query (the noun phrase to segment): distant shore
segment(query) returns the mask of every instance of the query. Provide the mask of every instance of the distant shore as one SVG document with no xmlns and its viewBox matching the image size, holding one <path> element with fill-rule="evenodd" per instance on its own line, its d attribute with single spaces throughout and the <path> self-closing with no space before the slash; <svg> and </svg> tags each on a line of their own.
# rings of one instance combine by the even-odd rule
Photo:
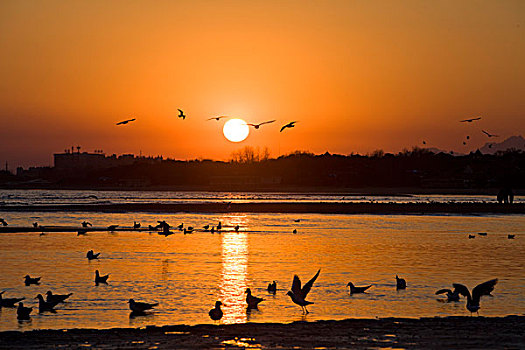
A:
<svg viewBox="0 0 525 350">
<path fill-rule="evenodd" d="M 28 212 L 120 212 L 191 213 L 221 213 L 234 212 L 257 213 L 307 213 L 330 214 L 391 214 L 395 215 L 412 214 L 500 214 L 525 214 L 525 203 L 504 204 L 494 203 L 374 203 L 367 202 L 355 203 L 336 203 L 308 202 L 292 203 L 288 202 L 240 203 L 233 203 L 229 204 L 225 203 L 174 203 L 170 204 L 148 203 L 102 204 L 45 205 L 8 205 L 0 206 L 0 211 Z"/>
<path fill-rule="evenodd" d="M 319 348 L 362 349 L 377 348 L 444 349 L 523 348 L 525 344 L 525 316 L 508 316 L 504 317 L 456 317 L 411 319 L 397 318 L 375 319 L 350 319 L 338 321 L 296 322 L 288 324 L 268 323 L 252 323 L 229 325 L 206 325 L 188 326 L 184 325 L 138 328 L 119 328 L 103 330 L 89 329 L 17 331 L 0 332 L 0 349 L 17 349 L 82 348 L 86 347 L 106 348 L 163 349 L 281 348 L 289 349 L 294 348 L 308 349 Z"/>
</svg>

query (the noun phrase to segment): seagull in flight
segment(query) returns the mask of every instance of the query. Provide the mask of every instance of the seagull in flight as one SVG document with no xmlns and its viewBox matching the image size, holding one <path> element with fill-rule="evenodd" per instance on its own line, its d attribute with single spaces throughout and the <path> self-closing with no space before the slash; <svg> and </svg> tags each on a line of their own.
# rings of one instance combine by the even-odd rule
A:
<svg viewBox="0 0 525 350">
<path fill-rule="evenodd" d="M 116 123 L 116 125 L 124 125 L 130 123 L 128 122 L 132 122 L 136 120 L 136 118 L 134 118 L 126 120 Z"/>
<path fill-rule="evenodd" d="M 179 113 L 178 117 L 183 119 L 184 121 L 186 117 L 186 116 L 182 110 L 180 109 L 178 109 Z"/>
<path fill-rule="evenodd" d="M 477 118 L 472 118 L 459 121 L 462 122 L 466 122 L 470 123 L 477 120 L 479 120 L 483 117 L 475 117 Z"/>
<path fill-rule="evenodd" d="M 489 138 L 494 137 L 499 137 L 499 135 L 497 135 L 491 134 L 487 132 L 484 130 L 481 131 L 489 137 Z"/>
<path fill-rule="evenodd" d="M 280 130 L 281 133 L 284 129 L 288 128 L 292 128 L 296 126 L 293 124 L 297 123 L 297 121 L 293 121 L 283 126 Z"/>
<path fill-rule="evenodd" d="M 320 268 L 311 280 L 309 280 L 301 289 L 301 283 L 300 279 L 296 274 L 294 277 L 292 286 L 291 291 L 286 292 L 290 297 L 293 302 L 301 307 L 304 315 L 309 313 L 305 306 L 309 305 L 314 303 L 305 300 L 313 285 L 313 284 L 318 277 L 320 273 Z"/>
<path fill-rule="evenodd" d="M 219 121 L 220 119 L 227 118 L 226 116 L 216 116 L 218 117 L 214 117 L 207 119 L 207 121 L 214 120 Z"/>
<path fill-rule="evenodd" d="M 459 293 L 467 298 L 467 302 L 466 307 L 471 313 L 475 312 L 479 315 L 480 304 L 480 300 L 482 296 L 487 295 L 491 296 L 490 292 L 491 293 L 494 289 L 494 287 L 498 281 L 498 279 L 493 279 L 486 282 L 480 284 L 475 287 L 472 291 L 472 296 L 471 294 L 466 286 L 459 284 L 454 283 L 453 286 Z"/>
<path fill-rule="evenodd" d="M 272 123 L 276 121 L 277 120 L 270 120 L 272 121 L 267 121 L 257 124 L 250 123 L 246 123 L 246 125 L 252 126 L 256 129 L 259 129 L 261 125 Z"/>
</svg>

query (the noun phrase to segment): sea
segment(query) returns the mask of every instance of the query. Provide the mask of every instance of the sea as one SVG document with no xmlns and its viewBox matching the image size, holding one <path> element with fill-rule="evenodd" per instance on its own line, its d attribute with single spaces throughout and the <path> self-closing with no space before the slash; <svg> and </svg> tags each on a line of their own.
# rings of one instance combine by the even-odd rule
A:
<svg viewBox="0 0 525 350">
<path fill-rule="evenodd" d="M 93 232 L 80 236 L 75 232 L 29 233 L 0 233 L 0 291 L 5 291 L 3 298 L 25 297 L 24 305 L 34 307 L 30 321 L 18 322 L 15 309 L 0 307 L 0 331 L 47 329 L 138 327 L 179 324 L 215 324 L 207 314 L 217 300 L 222 300 L 224 315 L 220 323 L 317 321 L 356 318 L 470 316 L 464 297 L 458 302 L 446 302 L 444 296 L 434 294 L 438 290 L 459 282 L 470 288 L 493 278 L 499 278 L 492 295 L 482 298 L 479 314 L 483 316 L 525 315 L 525 215 L 347 215 L 264 213 L 138 213 L 7 211 L 3 208 L 0 215 L 11 226 L 31 226 L 34 222 L 46 226 L 79 226 L 85 219 L 97 227 L 116 225 L 130 230 L 110 232 Z M 16 205 L 139 203 L 241 202 L 493 202 L 496 198 L 488 196 L 417 195 L 395 196 L 352 196 L 340 194 L 116 191 L 115 191 L 0 190 L 0 207 Z M 320 269 L 320 274 L 307 298 L 311 303 L 305 316 L 286 294 L 296 273 L 304 284 Z M 194 226 L 194 233 L 186 234 L 175 229 L 173 235 L 165 237 L 155 232 L 132 230 L 134 221 L 146 227 L 162 220 L 174 225 Z M 49 290 L 56 294 L 74 293 L 66 302 L 56 307 L 56 312 L 38 313 L 36 296 Z M 131 299 L 160 304 L 146 316 L 132 316 L 127 301 Z M 258 309 L 246 310 L 245 289 L 250 288 L 253 295 L 264 298 Z M 372 285 L 366 294 L 350 294 L 347 287 L 348 281 L 357 286 Z M 109 275 L 108 284 L 94 285 L 95 270 Z M 25 274 L 41 278 L 40 285 L 24 286 Z M 395 275 L 407 280 L 407 290 L 396 290 Z M 219 234 L 203 230 L 204 225 L 215 226 L 220 222 L 223 228 Z M 89 249 L 101 253 L 99 260 L 87 261 L 86 254 Z M 278 289 L 275 295 L 267 292 L 267 284 L 276 280 Z M 516 239 L 508 239 L 508 234 L 514 234 Z"/>
</svg>

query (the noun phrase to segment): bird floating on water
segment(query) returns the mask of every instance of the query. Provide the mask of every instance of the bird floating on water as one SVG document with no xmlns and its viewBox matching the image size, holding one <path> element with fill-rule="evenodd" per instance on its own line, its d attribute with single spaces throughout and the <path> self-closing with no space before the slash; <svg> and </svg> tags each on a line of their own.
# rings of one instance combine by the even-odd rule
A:
<svg viewBox="0 0 525 350">
<path fill-rule="evenodd" d="M 109 277 L 109 274 L 101 276 L 99 273 L 99 270 L 96 270 L 95 273 L 95 285 L 97 285 L 101 283 L 106 284 Z"/>
<path fill-rule="evenodd" d="M 221 309 L 221 305 L 223 305 L 221 301 L 216 301 L 215 306 L 214 308 L 209 311 L 209 315 L 211 319 L 216 321 L 220 320 L 223 316 L 223 312 Z"/>
<path fill-rule="evenodd" d="M 507 238 L 510 239 L 514 239 L 515 238 L 515 234 L 508 234 Z"/>
<path fill-rule="evenodd" d="M 474 239 L 475 237 L 475 235 L 473 235 L 469 234 L 468 237 L 470 239 Z"/>
<path fill-rule="evenodd" d="M 179 113 L 178 117 L 183 119 L 184 121 L 186 117 L 186 116 L 182 110 L 180 109 L 178 109 Z"/>
<path fill-rule="evenodd" d="M 272 121 L 267 121 L 257 124 L 250 123 L 246 123 L 246 125 L 251 126 L 253 126 L 255 130 L 260 128 L 260 126 L 271 123 L 275 122 L 277 120 L 270 120 Z"/>
<path fill-rule="evenodd" d="M 269 283 L 267 289 L 269 293 L 275 294 L 277 290 L 277 286 L 276 281 L 271 282 L 273 283 Z"/>
<path fill-rule="evenodd" d="M 246 296 L 246 301 L 248 310 L 249 309 L 257 309 L 260 302 L 264 301 L 264 299 L 259 297 L 253 296 L 250 288 L 247 288 L 245 292 Z"/>
<path fill-rule="evenodd" d="M 108 232 L 109 231 L 113 231 L 118 227 L 120 226 L 118 225 L 111 225 L 107 227 Z"/>
<path fill-rule="evenodd" d="M 133 119 L 129 119 L 116 123 L 116 125 L 124 125 L 130 123 L 128 122 L 132 122 L 136 120 L 136 118 L 131 118 Z"/>
<path fill-rule="evenodd" d="M 294 229 L 293 232 L 293 234 L 296 234 L 298 232 L 297 229 Z"/>
<path fill-rule="evenodd" d="M 98 259 L 98 258 L 100 254 L 100 252 L 95 254 L 93 250 L 91 250 L 87 252 L 86 256 L 88 260 L 91 260 Z"/>
<path fill-rule="evenodd" d="M 8 226 L 8 224 L 5 219 L 1 218 L 0 219 L 0 224 L 2 224 L 2 226 Z"/>
<path fill-rule="evenodd" d="M 56 302 L 57 304 L 62 302 L 62 303 L 72 295 L 74 293 L 64 294 L 53 294 L 50 290 L 46 292 L 46 301 L 49 302 L 53 303 Z"/>
<path fill-rule="evenodd" d="M 239 224 L 238 226 L 237 224 L 234 228 L 235 232 L 237 232 L 238 233 L 240 228 Z"/>
<path fill-rule="evenodd" d="M 19 298 L 3 298 L 3 293 L 4 295 L 5 291 L 1 291 L 3 292 L 0 292 L 0 308 L 3 307 L 14 307 L 16 303 L 17 303 L 25 299 L 25 297 Z"/>
<path fill-rule="evenodd" d="M 396 277 L 396 289 L 398 290 L 402 289 L 406 289 L 407 286 L 406 281 L 405 279 L 397 277 L 399 276 L 397 274 Z"/>
<path fill-rule="evenodd" d="M 455 289 L 453 291 L 449 289 L 441 289 L 435 292 L 436 295 L 445 294 L 446 294 L 447 298 L 447 302 L 456 302 L 460 300 L 460 294 L 457 288 L 453 288 Z"/>
<path fill-rule="evenodd" d="M 41 277 L 32 278 L 28 275 L 27 274 L 24 278 L 25 280 L 24 282 L 26 286 L 33 285 L 31 284 L 39 285 L 39 284 Z"/>
<path fill-rule="evenodd" d="M 373 286 L 371 285 L 358 287 L 353 284 L 352 282 L 348 282 L 347 287 L 349 287 L 350 291 L 350 294 L 365 293 L 367 289 L 368 289 Z"/>
<path fill-rule="evenodd" d="M 494 290 L 494 287 L 498 281 L 498 279 L 493 279 L 486 282 L 480 284 L 475 287 L 472 291 L 472 296 L 467 287 L 461 284 L 454 283 L 453 286 L 459 293 L 467 298 L 467 302 L 466 307 L 471 313 L 475 312 L 479 315 L 480 303 L 481 297 L 485 295 L 492 296 L 490 293 Z"/>
<path fill-rule="evenodd" d="M 287 294 L 295 304 L 300 305 L 303 311 L 303 314 L 307 314 L 309 313 L 305 306 L 309 305 L 314 303 L 305 300 L 313 285 L 320 273 L 320 268 L 315 275 L 301 288 L 301 283 L 300 278 L 296 275 L 294 275 L 291 291 L 288 291 Z"/>
<path fill-rule="evenodd" d="M 135 222 L 134 220 L 133 229 L 137 229 L 141 227 L 141 226 L 140 222 Z"/>
<path fill-rule="evenodd" d="M 222 229 L 222 224 L 219 220 L 218 226 L 217 224 L 216 230 L 218 231 Z"/>
<path fill-rule="evenodd" d="M 209 225 L 204 225 L 203 228 L 206 232 L 209 228 L 211 226 Z"/>
<path fill-rule="evenodd" d="M 470 118 L 470 119 L 461 120 L 460 122 L 468 122 L 470 123 L 477 120 L 479 120 L 483 117 L 479 116 L 481 117 Z"/>
<path fill-rule="evenodd" d="M 281 133 L 284 129 L 288 128 L 292 128 L 295 127 L 295 123 L 297 123 L 297 121 L 293 121 L 281 127 L 280 131 Z"/>
<path fill-rule="evenodd" d="M 45 301 L 42 295 L 40 294 L 39 293 L 35 299 L 38 299 L 39 305 L 39 312 L 41 313 L 47 311 L 54 311 L 54 307 L 60 302 L 51 302 Z"/>
<path fill-rule="evenodd" d="M 20 320 L 28 320 L 30 319 L 30 315 L 33 309 L 32 307 L 25 307 L 21 301 L 18 305 L 17 312 L 17 319 Z"/>
<path fill-rule="evenodd" d="M 128 304 L 129 302 L 129 307 L 132 312 L 139 313 L 143 313 L 147 310 L 153 309 L 154 307 L 159 305 L 159 303 L 154 303 L 138 302 L 133 299 L 129 299 Z"/>
</svg>

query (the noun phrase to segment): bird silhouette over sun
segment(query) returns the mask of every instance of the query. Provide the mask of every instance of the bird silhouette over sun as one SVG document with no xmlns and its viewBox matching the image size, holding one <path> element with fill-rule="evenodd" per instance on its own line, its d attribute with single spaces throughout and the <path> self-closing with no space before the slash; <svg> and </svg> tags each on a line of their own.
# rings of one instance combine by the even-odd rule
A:
<svg viewBox="0 0 525 350">
<path fill-rule="evenodd" d="M 224 136 L 231 142 L 240 142 L 244 140 L 248 137 L 249 133 L 249 127 L 244 120 L 235 118 L 229 120 L 224 124 L 223 131 Z"/>
</svg>

